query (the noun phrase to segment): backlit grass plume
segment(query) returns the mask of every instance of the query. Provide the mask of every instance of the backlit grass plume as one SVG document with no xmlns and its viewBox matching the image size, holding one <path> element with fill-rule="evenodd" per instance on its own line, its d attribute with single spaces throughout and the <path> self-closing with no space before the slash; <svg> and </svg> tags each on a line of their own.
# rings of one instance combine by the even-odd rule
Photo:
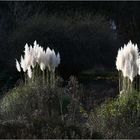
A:
<svg viewBox="0 0 140 140">
<path fill-rule="evenodd" d="M 119 72 L 119 91 L 120 93 L 125 92 L 130 92 L 133 88 L 133 81 L 134 79 L 137 75 L 139 70 L 138 63 L 139 54 L 137 44 L 133 44 L 130 40 L 126 46 L 124 43 L 124 47 L 118 50 L 118 54 L 116 60 L 116 67 Z"/>
<path fill-rule="evenodd" d="M 57 68 L 60 63 L 60 55 L 58 51 L 57 55 L 53 49 L 51 50 L 48 46 L 46 50 L 46 52 L 38 43 L 37 45 L 37 41 L 34 41 L 33 47 L 31 44 L 30 46 L 26 43 L 24 51 L 24 55 L 22 56 L 21 54 L 21 57 L 20 64 L 16 58 L 16 67 L 19 72 L 23 72 L 25 77 L 25 83 L 27 83 L 27 81 L 31 81 L 35 83 L 39 78 L 42 78 L 42 83 L 45 84 L 45 83 L 50 85 L 54 85 L 55 83 L 55 72 L 56 66 Z"/>
</svg>

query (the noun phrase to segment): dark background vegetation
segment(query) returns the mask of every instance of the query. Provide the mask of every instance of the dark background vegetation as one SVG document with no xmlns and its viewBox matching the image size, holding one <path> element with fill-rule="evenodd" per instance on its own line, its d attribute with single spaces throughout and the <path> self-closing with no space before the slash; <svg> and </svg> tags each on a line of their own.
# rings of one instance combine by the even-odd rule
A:
<svg viewBox="0 0 140 140">
<path fill-rule="evenodd" d="M 117 53 L 118 48 L 131 39 L 133 42 L 137 42 L 139 45 L 140 29 L 140 12 L 139 10 L 140 6 L 140 2 L 95 2 L 88 1 L 90 2 L 69 2 L 65 1 L 61 2 L 50 2 L 46 1 L 42 2 L 36 1 L 29 2 L 25 1 L 21 2 L 16 2 L 0 2 L 0 68 L 0 85 L 1 87 L 14 84 L 18 77 L 15 66 L 15 58 L 19 59 L 24 47 L 26 42 L 32 44 L 34 40 L 37 40 L 39 44 L 45 47 L 49 46 L 60 52 L 62 60 L 58 71 L 65 79 L 71 75 L 77 75 L 85 70 L 92 69 L 97 69 L 97 72 L 101 70 L 106 71 L 111 70 L 115 71 L 115 61 Z M 110 20 L 114 20 L 116 25 L 116 30 L 112 30 L 110 27 Z"/>
<path fill-rule="evenodd" d="M 115 65 L 115 61 L 118 49 L 130 40 L 134 43 L 140 44 L 140 27 L 139 13 L 140 3 L 138 2 L 53 2 L 40 2 L 15 1 L 11 2 L 0 2 L 0 138 L 68 138 L 123 138 L 128 139 L 139 138 L 140 122 L 140 95 L 134 88 L 133 91 L 125 91 L 124 94 L 119 94 L 118 85 L 118 74 Z M 24 48 L 25 43 L 33 44 L 36 39 L 41 46 L 53 48 L 56 52 L 59 51 L 61 56 L 61 64 L 56 71 L 60 77 L 56 77 L 55 86 L 47 83 L 42 85 L 42 78 L 38 77 L 34 82 L 29 81 L 24 83 L 20 78 L 20 73 L 17 72 L 15 65 L 15 57 L 19 60 Z M 116 26 L 115 30 L 111 28 L 111 21 L 115 22 Z M 134 80 L 134 84 L 138 81 L 138 77 Z"/>
</svg>

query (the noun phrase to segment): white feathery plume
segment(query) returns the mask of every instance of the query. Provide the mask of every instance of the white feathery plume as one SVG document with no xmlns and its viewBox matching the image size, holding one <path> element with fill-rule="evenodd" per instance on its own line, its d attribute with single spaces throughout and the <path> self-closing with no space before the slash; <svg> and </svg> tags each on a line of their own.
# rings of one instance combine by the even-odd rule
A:
<svg viewBox="0 0 140 140">
<path fill-rule="evenodd" d="M 49 71 L 53 71 L 54 73 L 56 66 L 57 68 L 60 63 L 60 54 L 59 53 L 56 55 L 55 51 L 50 49 L 49 46 L 46 51 L 46 60 L 49 62 L 47 64 Z"/>
<path fill-rule="evenodd" d="M 30 57 L 30 61 L 29 64 L 33 69 L 36 65 L 36 59 L 35 54 L 34 47 L 30 46 L 30 55 L 29 53 Z"/>
<path fill-rule="evenodd" d="M 33 46 L 32 54 L 34 59 L 33 60 L 33 64 L 36 65 L 38 53 L 39 53 L 37 43 L 36 46 L 34 42 L 34 48 Z"/>
<path fill-rule="evenodd" d="M 125 61 L 124 62 L 124 66 L 122 70 L 123 72 L 123 76 L 126 77 L 130 77 L 131 71 L 132 66 L 131 68 L 132 65 L 131 64 L 132 57 L 130 56 L 132 56 L 130 52 L 128 47 L 127 46 L 123 48 L 125 49 L 123 50 L 124 52 Z"/>
<path fill-rule="evenodd" d="M 31 67 L 28 67 L 27 73 L 29 78 L 31 79 L 32 77 L 32 72 Z"/>
<path fill-rule="evenodd" d="M 31 46 L 27 48 L 29 48 L 28 51 L 25 51 L 24 59 L 27 67 L 30 67 L 32 65 L 34 57 L 33 59 L 33 49 L 31 45 L 29 45 Z"/>
<path fill-rule="evenodd" d="M 43 47 L 36 43 L 38 42 L 35 40 L 32 47 L 30 44 L 30 46 L 26 43 L 24 47 L 24 58 L 22 55 L 21 58 L 20 65 L 16 58 L 16 67 L 19 72 L 20 72 L 22 67 L 23 71 L 24 72 L 28 71 L 27 72 L 28 77 L 31 78 L 32 76 L 32 68 L 36 68 L 34 67 L 38 64 L 39 65 L 41 70 L 44 71 L 48 66 L 49 71 L 53 71 L 54 73 L 56 66 L 57 68 L 60 63 L 60 55 L 58 51 L 57 56 L 54 50 L 51 50 L 48 46 L 45 52 L 43 48 Z"/>
<path fill-rule="evenodd" d="M 24 49 L 25 47 L 24 53 L 26 54 L 27 52 L 27 55 L 29 51 L 29 47 L 27 43 L 26 42 Z"/>
<path fill-rule="evenodd" d="M 47 64 L 48 65 L 49 65 L 50 57 L 50 56 L 52 52 L 50 48 L 48 47 L 47 46 L 46 53 L 46 60 L 48 61 Z"/>
<path fill-rule="evenodd" d="M 138 72 L 138 68 L 136 64 L 134 64 L 132 69 L 131 70 L 131 74 L 130 72 L 129 78 L 131 81 L 132 83 L 134 78 L 136 75 L 137 77 Z"/>
<path fill-rule="evenodd" d="M 125 60 L 123 48 L 122 48 L 118 50 L 118 54 L 116 58 L 116 67 L 118 71 L 121 70 L 122 72 L 123 69 Z"/>
<path fill-rule="evenodd" d="M 33 44 L 34 44 L 33 47 L 35 50 L 38 46 L 37 45 L 37 41 L 35 40 Z"/>
<path fill-rule="evenodd" d="M 130 61 L 125 61 L 125 63 L 123 71 L 123 77 L 129 77 L 131 73 L 131 66 L 129 62 Z"/>
<path fill-rule="evenodd" d="M 36 61 L 39 65 L 41 61 L 41 57 L 43 50 L 43 48 L 42 47 L 38 47 L 37 50 L 37 56 Z"/>
<path fill-rule="evenodd" d="M 57 61 L 57 65 L 56 65 L 57 67 L 60 63 L 60 59 L 61 61 L 60 56 L 59 52 L 58 52 L 56 57 Z"/>
<path fill-rule="evenodd" d="M 131 81 L 131 83 L 136 75 L 137 75 L 138 71 L 137 65 L 136 62 L 138 58 L 139 54 L 138 53 L 138 49 L 137 44 L 132 44 L 132 43 L 130 40 L 126 46 L 124 43 L 124 47 L 120 49 L 119 49 L 117 57 L 116 64 L 117 69 L 122 71 L 124 77 L 128 77 Z"/>
<path fill-rule="evenodd" d="M 36 65 L 36 62 L 34 58 L 33 58 L 31 66 L 32 66 L 33 69 Z"/>
<path fill-rule="evenodd" d="M 129 60 L 131 64 L 131 73 L 128 77 L 130 78 L 131 82 L 132 82 L 135 76 L 137 76 L 138 73 L 137 60 L 139 56 L 137 44 L 135 45 L 134 43 L 133 45 L 131 41 L 129 41 L 128 45 L 129 49 L 128 47 L 129 51 Z"/>
<path fill-rule="evenodd" d="M 138 75 L 140 75 L 140 57 L 139 57 L 136 62 L 138 69 Z"/>
<path fill-rule="evenodd" d="M 21 68 L 19 63 L 16 58 L 16 67 L 19 72 L 21 72 Z"/>
<path fill-rule="evenodd" d="M 45 69 L 45 64 L 41 62 L 40 64 L 40 68 L 43 72 Z"/>
<path fill-rule="evenodd" d="M 25 73 L 27 69 L 25 61 L 23 58 L 23 56 L 21 56 L 21 63 L 20 61 L 21 68 L 22 68 Z"/>
<path fill-rule="evenodd" d="M 48 62 L 49 70 L 49 71 L 53 71 L 54 73 L 55 69 L 56 61 L 56 56 L 54 50 L 52 50 L 49 56 Z"/>
<path fill-rule="evenodd" d="M 43 52 L 42 50 L 40 59 L 40 63 L 39 66 L 40 64 L 40 68 L 43 72 L 45 70 L 46 66 L 46 54 L 44 50 Z"/>
<path fill-rule="evenodd" d="M 46 51 L 46 55 L 47 65 L 50 72 L 51 70 L 51 66 L 50 68 L 51 60 L 51 56 L 52 52 L 50 48 L 48 47 L 47 47 Z"/>
</svg>

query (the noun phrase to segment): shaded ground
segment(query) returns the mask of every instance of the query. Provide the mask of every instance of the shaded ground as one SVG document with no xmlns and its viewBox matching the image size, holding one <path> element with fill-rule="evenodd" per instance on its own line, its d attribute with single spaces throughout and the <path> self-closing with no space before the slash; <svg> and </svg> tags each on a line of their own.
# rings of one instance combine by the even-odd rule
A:
<svg viewBox="0 0 140 140">
<path fill-rule="evenodd" d="M 106 73 L 101 72 L 103 73 L 98 72 L 98 73 L 89 72 L 91 73 L 82 73 L 79 77 L 79 82 L 83 84 L 86 92 L 85 95 L 86 93 L 85 99 L 87 99 L 87 102 L 85 103 L 86 105 L 87 103 L 88 109 L 93 108 L 94 104 L 95 106 L 103 102 L 108 99 L 116 97 L 118 93 L 118 77 L 116 72 L 110 72 L 110 71 Z M 92 103 L 89 103 L 90 102 Z"/>
</svg>

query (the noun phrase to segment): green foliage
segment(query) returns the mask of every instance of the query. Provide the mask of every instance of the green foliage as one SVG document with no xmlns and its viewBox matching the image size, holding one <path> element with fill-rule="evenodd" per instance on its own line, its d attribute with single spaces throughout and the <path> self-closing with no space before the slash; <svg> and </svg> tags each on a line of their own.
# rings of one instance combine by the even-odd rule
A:
<svg viewBox="0 0 140 140">
<path fill-rule="evenodd" d="M 42 85 L 39 80 L 37 84 L 35 83 L 31 83 L 26 85 L 21 83 L 21 84 L 10 91 L 1 99 L 0 106 L 0 138 L 88 138 L 95 137 L 99 134 L 90 135 L 90 127 L 86 125 L 87 119 L 87 115 L 86 111 L 81 111 L 81 105 L 79 101 L 80 97 L 80 91 L 79 86 L 77 81 L 75 77 L 71 77 L 70 80 L 66 86 L 63 86 L 63 81 L 61 78 L 57 78 L 56 82 L 56 86 L 52 88 L 52 87 Z"/>
<path fill-rule="evenodd" d="M 122 94 L 119 98 L 110 100 L 105 103 L 100 106 L 102 107 L 98 107 L 94 113 L 91 113 L 91 121 L 96 129 L 98 131 L 103 134 L 105 138 L 139 138 L 139 130 L 140 120 L 139 122 L 140 114 L 140 96 L 138 92 L 134 91 L 132 93 L 128 93 Z M 97 123 L 94 123 L 95 122 Z"/>
<path fill-rule="evenodd" d="M 59 92 L 64 92 L 61 88 L 53 89 L 50 87 L 42 85 L 42 83 L 38 81 L 37 83 L 33 83 L 27 84 L 26 85 L 22 84 L 17 87 L 16 87 L 10 91 L 5 95 L 1 101 L 1 111 L 5 118 L 6 117 L 15 118 L 19 115 L 26 114 L 28 114 L 37 109 L 42 109 L 42 110 L 46 108 L 46 109 L 50 107 L 54 109 L 59 111 L 58 98 Z"/>
</svg>

